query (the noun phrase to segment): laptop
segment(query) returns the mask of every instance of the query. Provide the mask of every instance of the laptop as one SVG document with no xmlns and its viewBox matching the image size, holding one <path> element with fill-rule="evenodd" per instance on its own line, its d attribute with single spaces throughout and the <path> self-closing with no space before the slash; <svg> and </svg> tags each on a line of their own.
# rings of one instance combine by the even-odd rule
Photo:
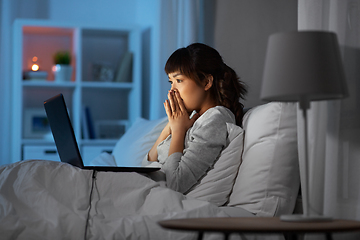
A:
<svg viewBox="0 0 360 240">
<path fill-rule="evenodd" d="M 83 169 L 100 171 L 123 172 L 130 172 L 147 173 L 156 171 L 161 168 L 155 167 L 131 167 L 109 166 L 84 166 L 83 162 L 78 146 L 75 136 L 73 128 L 69 117 L 66 105 L 64 98 L 62 94 L 59 94 L 43 102 L 46 113 L 50 126 L 55 142 L 58 153 L 61 161 Z"/>
</svg>

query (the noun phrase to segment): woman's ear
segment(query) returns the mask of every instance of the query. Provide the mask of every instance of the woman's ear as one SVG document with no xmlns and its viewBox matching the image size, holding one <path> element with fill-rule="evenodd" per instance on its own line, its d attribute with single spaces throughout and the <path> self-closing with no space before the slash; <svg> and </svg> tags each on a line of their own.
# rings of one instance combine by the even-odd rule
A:
<svg viewBox="0 0 360 240">
<path fill-rule="evenodd" d="M 213 84 L 213 76 L 212 75 L 208 75 L 206 79 L 205 91 L 209 90 L 212 86 Z"/>
</svg>

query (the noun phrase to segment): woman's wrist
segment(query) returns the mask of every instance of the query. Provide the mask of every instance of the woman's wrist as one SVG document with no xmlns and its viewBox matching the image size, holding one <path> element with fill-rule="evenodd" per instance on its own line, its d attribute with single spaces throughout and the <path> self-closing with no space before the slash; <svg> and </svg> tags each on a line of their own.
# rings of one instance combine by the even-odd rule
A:
<svg viewBox="0 0 360 240">
<path fill-rule="evenodd" d="M 184 149 L 184 142 L 186 131 L 183 131 L 180 130 L 176 131 L 172 131 L 171 134 L 172 134 L 171 139 L 170 147 L 168 155 L 169 156 L 172 154 L 176 152 L 180 152 L 182 153 Z"/>
</svg>

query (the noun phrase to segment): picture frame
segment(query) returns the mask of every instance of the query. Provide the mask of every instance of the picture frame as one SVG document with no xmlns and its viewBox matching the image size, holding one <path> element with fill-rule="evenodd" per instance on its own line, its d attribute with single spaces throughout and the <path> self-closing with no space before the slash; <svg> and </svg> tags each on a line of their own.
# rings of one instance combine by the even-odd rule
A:
<svg viewBox="0 0 360 240">
<path fill-rule="evenodd" d="M 26 138 L 43 138 L 51 132 L 50 126 L 47 118 L 45 110 L 41 108 L 29 108 L 24 110 L 24 120 L 23 137 Z"/>
<path fill-rule="evenodd" d="M 128 128 L 129 121 L 125 120 L 99 120 L 95 122 L 95 130 L 97 138 L 102 139 L 120 139 L 121 136 L 125 133 Z"/>
</svg>

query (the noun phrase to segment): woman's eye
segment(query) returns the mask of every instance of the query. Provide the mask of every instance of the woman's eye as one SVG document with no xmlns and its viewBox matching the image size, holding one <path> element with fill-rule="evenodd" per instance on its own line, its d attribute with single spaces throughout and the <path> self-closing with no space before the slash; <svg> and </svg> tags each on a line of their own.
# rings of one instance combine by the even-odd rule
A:
<svg viewBox="0 0 360 240">
<path fill-rule="evenodd" d="M 177 83 L 181 83 L 182 81 L 183 80 L 177 79 Z"/>
</svg>

